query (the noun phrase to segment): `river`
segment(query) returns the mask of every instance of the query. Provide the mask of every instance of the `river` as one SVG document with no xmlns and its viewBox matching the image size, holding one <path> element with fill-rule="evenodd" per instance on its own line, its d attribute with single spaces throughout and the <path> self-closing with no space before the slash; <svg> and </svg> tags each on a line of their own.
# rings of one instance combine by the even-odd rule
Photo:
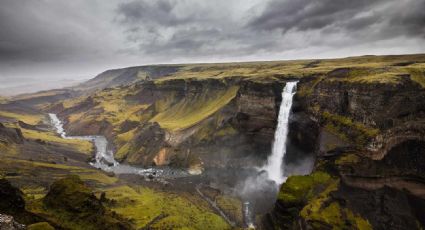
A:
<svg viewBox="0 0 425 230">
<path fill-rule="evenodd" d="M 134 174 L 151 177 L 172 178 L 189 176 L 190 174 L 184 170 L 180 170 L 168 168 L 158 168 L 154 167 L 148 168 L 142 168 L 120 163 L 115 160 L 113 150 L 109 147 L 109 143 L 105 137 L 100 135 L 80 136 L 68 136 L 65 131 L 63 126 L 63 122 L 58 118 L 56 114 L 48 113 L 50 120 L 56 131 L 62 138 L 67 139 L 72 139 L 87 140 L 93 142 L 96 150 L 95 155 L 94 161 L 89 163 L 94 167 L 101 169 L 107 172 L 112 172 L 116 174 Z"/>
</svg>

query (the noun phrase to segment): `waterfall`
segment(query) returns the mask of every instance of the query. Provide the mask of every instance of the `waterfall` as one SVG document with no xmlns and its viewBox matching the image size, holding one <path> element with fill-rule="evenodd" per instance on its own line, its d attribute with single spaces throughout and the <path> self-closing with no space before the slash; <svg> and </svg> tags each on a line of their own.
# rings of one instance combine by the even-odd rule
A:
<svg viewBox="0 0 425 230">
<path fill-rule="evenodd" d="M 253 224 L 250 208 L 250 203 L 249 201 L 245 201 L 243 204 L 243 215 L 245 226 L 246 228 L 251 229 L 255 229 L 254 222 Z"/>
<path fill-rule="evenodd" d="M 268 179 L 273 181 L 278 184 L 282 184 L 286 179 L 283 174 L 284 174 L 284 169 L 282 165 L 286 151 L 286 144 L 288 132 L 288 128 L 289 118 L 293 100 L 293 97 L 296 91 L 297 82 L 287 82 L 283 90 L 282 95 L 282 100 L 279 111 L 278 122 L 277 127 L 275 133 L 273 145 L 272 149 L 272 153 L 269 157 L 267 163 L 263 168 L 267 173 Z"/>
</svg>

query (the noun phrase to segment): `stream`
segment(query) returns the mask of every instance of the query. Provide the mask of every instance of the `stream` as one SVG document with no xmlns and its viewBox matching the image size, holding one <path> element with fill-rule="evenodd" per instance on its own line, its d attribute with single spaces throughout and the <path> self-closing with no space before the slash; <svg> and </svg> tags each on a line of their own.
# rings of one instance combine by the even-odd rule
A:
<svg viewBox="0 0 425 230">
<path fill-rule="evenodd" d="M 141 168 L 119 163 L 115 160 L 114 156 L 114 152 L 109 148 L 109 144 L 106 137 L 100 135 L 80 136 L 68 136 L 64 130 L 62 121 L 58 118 L 56 114 L 48 113 L 50 120 L 56 131 L 62 138 L 67 139 L 72 139 L 85 140 L 93 142 L 96 150 L 94 162 L 89 162 L 93 167 L 98 168 L 107 172 L 112 172 L 116 174 L 135 174 L 150 177 L 158 177 L 166 179 L 173 178 L 190 176 L 190 174 L 184 170 L 180 170 L 168 168 Z"/>
</svg>

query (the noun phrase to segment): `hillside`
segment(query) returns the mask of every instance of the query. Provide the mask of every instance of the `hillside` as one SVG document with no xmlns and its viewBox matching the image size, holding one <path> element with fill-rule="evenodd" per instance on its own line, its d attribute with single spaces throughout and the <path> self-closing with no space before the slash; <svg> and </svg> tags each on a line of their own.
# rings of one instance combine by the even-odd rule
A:
<svg viewBox="0 0 425 230">
<path fill-rule="evenodd" d="M 244 227 L 246 223 L 242 214 L 243 203 L 248 200 L 253 206 L 252 211 L 256 226 L 261 229 L 402 229 L 420 229 L 424 227 L 423 209 L 425 200 L 425 151 L 425 54 L 390 56 L 367 56 L 338 59 L 235 63 L 164 65 L 133 67 L 105 71 L 87 82 L 76 87 L 19 96 L 0 102 L 0 130 L 5 138 L 0 147 L 4 165 L 2 174 L 26 194 L 33 194 L 34 198 L 29 200 L 33 212 L 42 214 L 53 226 L 58 224 L 58 218 L 48 210 L 40 210 L 41 199 L 47 194 L 49 185 L 69 174 L 76 174 L 100 197 L 102 193 L 112 201 L 99 208 L 115 211 L 122 217 L 130 219 L 130 228 L 150 227 L 157 229 L 189 226 L 195 230 L 208 225 L 213 229 Z M 285 175 L 290 176 L 278 191 L 273 183 L 249 181 L 252 177 L 261 179 L 261 172 L 255 170 L 263 165 L 270 154 L 282 98 L 282 89 L 288 81 L 298 81 L 289 127 Z M 106 137 L 117 161 L 122 164 L 142 168 L 186 170 L 191 176 L 176 178 L 161 178 L 156 175 L 143 176 L 102 172 L 87 164 L 95 156 L 92 143 L 81 140 L 60 138 L 52 128 L 47 113 L 55 113 L 63 121 L 66 132 L 72 136 L 102 135 Z M 252 183 L 263 189 L 259 192 L 250 188 L 247 183 Z M 54 178 L 47 177 L 54 172 Z"/>
</svg>

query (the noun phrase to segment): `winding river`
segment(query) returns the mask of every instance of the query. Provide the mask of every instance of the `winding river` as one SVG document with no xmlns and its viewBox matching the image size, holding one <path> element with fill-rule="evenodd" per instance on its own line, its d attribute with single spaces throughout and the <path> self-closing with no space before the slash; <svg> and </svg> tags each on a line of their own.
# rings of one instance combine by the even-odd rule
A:
<svg viewBox="0 0 425 230">
<path fill-rule="evenodd" d="M 114 156 L 114 152 L 109 148 L 109 144 L 107 140 L 104 136 L 99 135 L 83 136 L 67 136 L 67 135 L 63 127 L 63 122 L 58 118 L 56 114 L 48 113 L 50 120 L 56 131 L 62 138 L 67 139 L 72 139 L 87 140 L 93 142 L 96 150 L 94 162 L 89 162 L 93 167 L 98 168 L 107 172 L 112 172 L 116 174 L 134 174 L 151 177 L 172 178 L 189 176 L 190 174 L 183 170 L 179 170 L 168 168 L 141 168 L 119 163 L 115 160 Z"/>
</svg>

